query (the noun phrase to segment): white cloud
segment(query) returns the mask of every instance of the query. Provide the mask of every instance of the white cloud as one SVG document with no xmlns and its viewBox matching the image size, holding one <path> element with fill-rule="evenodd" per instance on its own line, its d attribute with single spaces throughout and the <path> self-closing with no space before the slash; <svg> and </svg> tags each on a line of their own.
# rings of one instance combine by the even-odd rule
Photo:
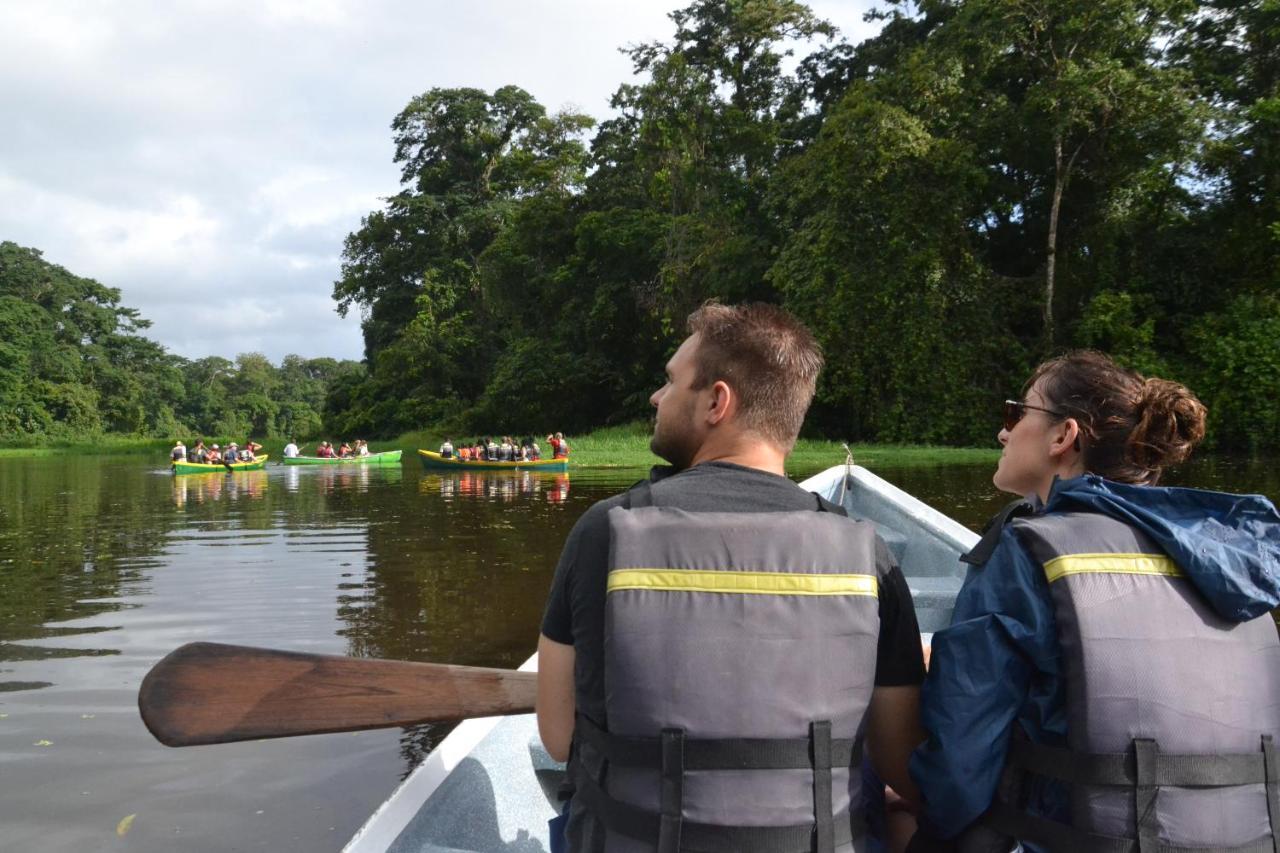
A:
<svg viewBox="0 0 1280 853">
<path fill-rule="evenodd" d="M 522 86 L 552 111 L 571 104 L 598 118 L 608 115 L 608 98 L 632 71 L 619 46 L 671 37 L 667 12 L 679 3 L 614 0 L 480 0 L 465 4 L 403 0 L 180 0 L 173 2 L 62 0 L 57 3 L 7 3 L 0 33 L 0 112 L 7 126 L 0 136 L 0 238 L 42 249 L 49 260 L 123 291 L 123 301 L 154 322 L 150 335 L 186 357 L 260 350 L 275 360 L 287 353 L 355 358 L 362 352 L 357 317 L 337 318 L 330 295 L 345 235 L 399 186 L 388 124 L 411 97 L 435 86 Z M 847 31 L 865 35 L 860 18 L 867 3 L 823 0 L 814 9 Z M 228 316 L 216 311 L 221 301 L 242 302 L 245 308 Z"/>
</svg>

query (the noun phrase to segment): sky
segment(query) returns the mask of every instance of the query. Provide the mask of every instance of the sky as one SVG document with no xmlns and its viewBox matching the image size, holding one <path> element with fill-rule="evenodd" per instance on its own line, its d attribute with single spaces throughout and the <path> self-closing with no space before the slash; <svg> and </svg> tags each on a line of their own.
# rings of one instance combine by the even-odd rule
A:
<svg viewBox="0 0 1280 853">
<path fill-rule="evenodd" d="M 286 354 L 359 359 L 362 353 L 358 311 L 340 319 L 331 296 L 344 238 L 399 188 L 389 123 L 410 99 L 433 87 L 519 85 L 550 110 L 570 107 L 604 119 L 612 92 L 631 77 L 630 61 L 617 50 L 623 45 L 670 39 L 674 29 L 666 14 L 685 3 L 645 0 L 476 0 L 467 3 L 316 0 L 202 0 L 0 1 L 0 239 L 41 250 L 46 260 L 122 291 L 122 302 L 154 323 L 147 335 L 186 358 L 260 352 L 277 362 Z M 822 0 L 809 5 L 854 42 L 876 28 L 862 21 L 869 0 Z"/>
</svg>

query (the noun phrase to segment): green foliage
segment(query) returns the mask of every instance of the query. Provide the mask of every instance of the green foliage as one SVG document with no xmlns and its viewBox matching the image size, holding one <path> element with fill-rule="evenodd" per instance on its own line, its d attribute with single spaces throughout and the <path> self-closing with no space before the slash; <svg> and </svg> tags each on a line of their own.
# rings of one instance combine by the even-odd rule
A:
<svg viewBox="0 0 1280 853">
<path fill-rule="evenodd" d="M 811 433 L 877 441 L 989 442 L 999 400 L 1015 392 L 1038 359 L 1066 347 L 1099 346 L 1141 371 L 1190 377 L 1213 392 L 1213 431 L 1220 446 L 1280 447 L 1265 400 L 1276 397 L 1267 344 L 1271 301 L 1280 283 L 1280 88 L 1280 13 L 1275 3 L 1244 0 L 1068 0 L 1048 4 L 1017 0 L 886 0 L 880 34 L 860 44 L 832 43 L 833 29 L 795 0 L 696 0 L 672 15 L 672 39 L 628 48 L 636 76 L 616 89 L 613 116 L 583 145 L 591 120 L 579 115 L 550 116 L 523 90 L 434 89 L 412 100 L 392 125 L 403 188 L 348 238 L 335 294 L 340 310 L 362 310 L 369 377 L 333 382 L 325 418 L 331 428 L 375 434 L 446 422 L 462 431 L 581 429 L 639 418 L 689 311 L 708 299 L 779 301 L 810 323 L 824 344 L 828 364 L 807 427 Z M 1263 383 L 1264 393 L 1247 393 L 1233 378 Z M 60 355 L 42 350 L 53 372 Z M 789 64 L 791 49 L 811 51 Z"/>
<path fill-rule="evenodd" d="M 1280 446 L 1280 398 L 1276 393 L 1280 385 L 1280 300 L 1274 296 L 1241 296 L 1219 313 L 1207 316 L 1192 326 L 1191 333 L 1193 362 L 1197 378 L 1194 385 L 1209 410 L 1211 434 L 1219 445 L 1248 448 L 1252 451 Z"/>
<path fill-rule="evenodd" d="M 119 305 L 120 292 L 42 260 L 40 251 L 0 242 L 0 434 L 6 443 L 49 443 L 108 433 L 171 438 L 182 433 L 266 438 L 289 432 L 304 438 L 320 434 L 328 385 L 341 376 L 364 375 L 361 365 L 327 358 L 308 360 L 288 355 L 278 369 L 259 354 L 242 354 L 234 363 L 218 356 L 190 361 L 166 353 L 162 346 L 139 334 L 150 325 L 133 310 Z"/>
</svg>

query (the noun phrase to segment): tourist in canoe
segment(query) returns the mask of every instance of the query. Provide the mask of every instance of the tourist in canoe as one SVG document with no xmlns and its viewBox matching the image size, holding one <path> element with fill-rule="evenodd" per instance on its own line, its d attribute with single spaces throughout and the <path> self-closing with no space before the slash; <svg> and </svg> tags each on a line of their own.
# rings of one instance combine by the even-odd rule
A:
<svg viewBox="0 0 1280 853">
<path fill-rule="evenodd" d="M 353 455 L 351 446 L 345 441 L 340 446 L 337 454 L 339 458 L 349 458 Z"/>
<path fill-rule="evenodd" d="M 206 464 L 221 464 L 222 460 L 222 455 L 218 444 L 214 443 L 209 450 L 206 456 Z"/>
<path fill-rule="evenodd" d="M 187 457 L 186 461 L 193 463 L 203 464 L 207 455 L 207 451 L 205 447 L 202 439 L 197 439 L 196 443 L 187 451 Z"/>
<path fill-rule="evenodd" d="M 366 457 L 371 455 L 368 445 L 367 440 L 357 440 L 356 445 L 357 445 L 356 450 L 357 455 L 361 457 Z"/>
<path fill-rule="evenodd" d="M 917 621 L 907 583 L 870 523 L 849 520 L 841 509 L 800 488 L 785 476 L 784 466 L 814 392 L 823 357 L 810 332 L 782 309 L 766 305 L 728 306 L 710 303 L 688 317 L 689 334 L 667 364 L 665 384 L 650 398 L 657 411 L 651 449 L 670 463 L 627 492 L 592 506 L 572 528 L 557 566 L 539 637 L 537 716 L 542 741 L 553 758 L 569 759 L 569 778 L 577 788 L 569 804 L 566 837 L 571 853 L 608 849 L 791 850 L 863 850 L 859 733 L 879 774 L 910 800 L 915 791 L 906 771 L 908 755 L 920 739 L 916 708 L 924 667 Z M 686 776 L 677 764 L 687 758 L 699 771 Z"/>
<path fill-rule="evenodd" d="M 223 464 L 228 466 L 239 461 L 239 447 L 234 441 L 229 443 L 224 449 L 222 455 L 222 460 Z"/>
<path fill-rule="evenodd" d="M 178 462 L 187 461 L 187 448 L 181 440 L 177 440 L 170 453 L 171 457 L 171 462 Z"/>
<path fill-rule="evenodd" d="M 529 461 L 537 461 L 541 459 L 540 448 L 536 440 L 531 436 L 529 440 L 528 457 Z"/>
<path fill-rule="evenodd" d="M 449 438 L 446 438 L 442 445 L 440 446 L 439 453 L 442 458 L 449 459 L 454 457 L 454 448 Z"/>
<path fill-rule="evenodd" d="M 300 455 L 300 451 L 295 439 L 291 438 L 282 451 L 285 458 L 295 458 Z"/>
<path fill-rule="evenodd" d="M 485 458 L 489 461 L 501 461 L 500 448 L 498 443 L 491 438 L 486 438 Z"/>
<path fill-rule="evenodd" d="M 1157 486 L 1164 468 L 1184 461 L 1204 435 L 1206 410 L 1186 387 L 1141 375 L 1087 350 L 1052 359 L 1036 369 L 1019 400 L 1006 401 L 995 487 L 1026 499 L 1006 507 L 965 561 L 971 565 L 948 628 L 934 635 L 922 715 L 929 737 L 910 764 L 925 801 L 919 829 L 910 850 L 949 850 L 952 838 L 995 834 L 1020 841 L 1027 850 L 1275 850 L 1277 823 L 1274 740 L 1280 740 L 1280 643 L 1270 611 L 1280 603 L 1280 515 L 1266 498 Z"/>
<path fill-rule="evenodd" d="M 562 433 L 558 432 L 555 435 L 555 440 L 553 458 L 560 459 L 569 457 L 569 447 Z"/>
</svg>

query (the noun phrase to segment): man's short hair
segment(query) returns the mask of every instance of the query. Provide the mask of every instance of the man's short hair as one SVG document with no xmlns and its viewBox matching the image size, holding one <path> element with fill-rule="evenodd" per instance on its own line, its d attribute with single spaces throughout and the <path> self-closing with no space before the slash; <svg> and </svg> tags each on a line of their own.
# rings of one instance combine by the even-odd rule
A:
<svg viewBox="0 0 1280 853">
<path fill-rule="evenodd" d="M 739 398 L 739 414 L 742 424 L 789 451 L 793 446 L 815 392 L 817 378 L 824 364 L 821 348 L 809 330 L 788 312 L 776 306 L 760 303 L 731 306 L 710 301 L 692 313 L 687 320 L 688 333 L 701 336 L 696 358 L 695 389 L 705 388 L 717 381 L 725 381 Z"/>
</svg>

